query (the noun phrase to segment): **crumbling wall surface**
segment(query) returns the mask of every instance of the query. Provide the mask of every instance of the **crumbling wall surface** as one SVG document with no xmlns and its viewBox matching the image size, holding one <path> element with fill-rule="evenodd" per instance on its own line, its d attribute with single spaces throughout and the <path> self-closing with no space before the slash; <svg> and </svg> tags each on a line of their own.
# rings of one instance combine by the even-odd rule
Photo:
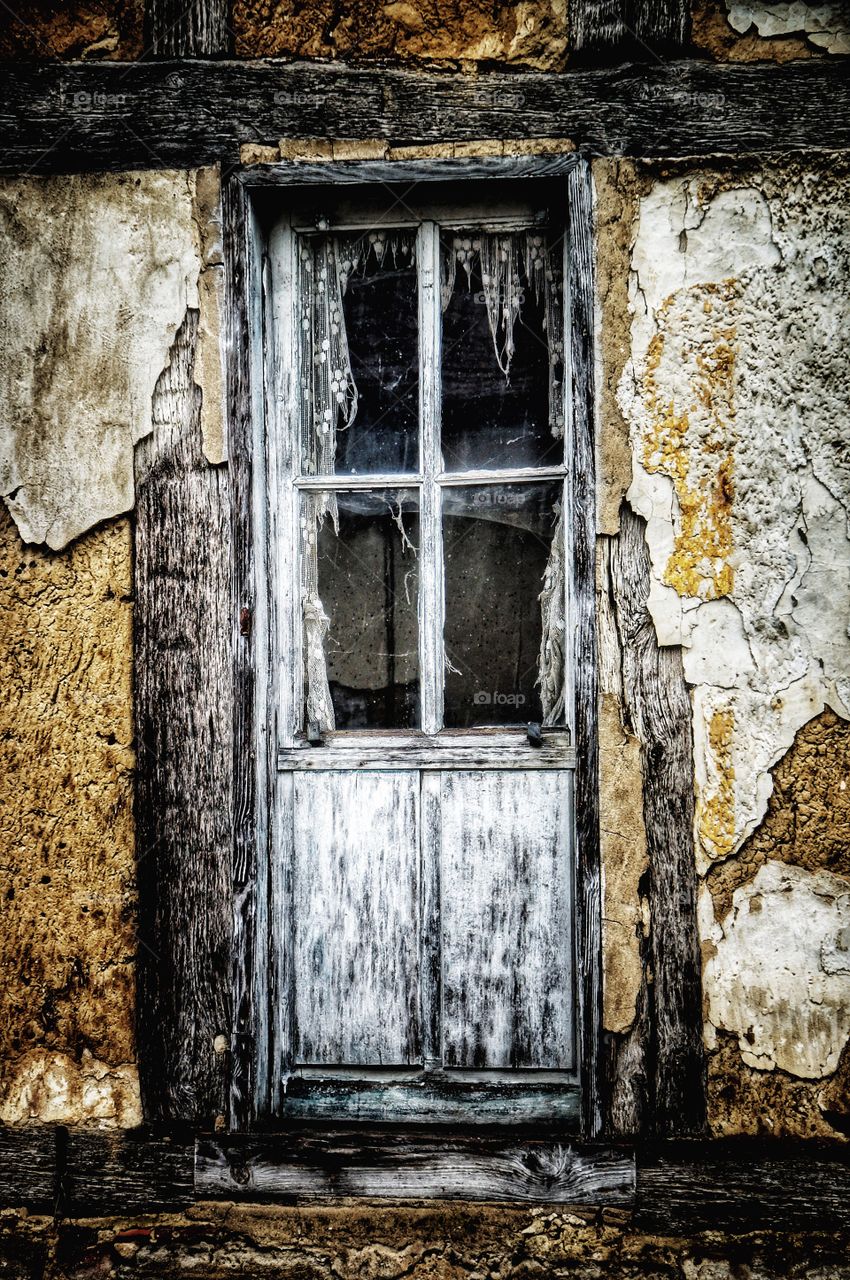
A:
<svg viewBox="0 0 850 1280">
<path fill-rule="evenodd" d="M 829 3 L 813 4 L 793 0 L 789 3 L 768 3 L 762 0 L 724 0 L 729 22 L 734 30 L 743 34 L 754 28 L 760 37 L 783 36 L 797 34 L 804 36 L 812 45 L 833 54 L 850 52 L 850 21 L 846 4 L 833 0 Z"/>
<path fill-rule="evenodd" d="M 27 4 L 0 5 L 0 58 L 130 59 L 139 58 L 143 51 L 143 0 L 76 0 L 72 5 L 65 0 L 28 0 Z M 77 103 L 78 108 L 92 104 Z"/>
<path fill-rule="evenodd" d="M 850 1280 L 850 1236 L 819 1234 L 700 1235 L 692 1239 L 645 1235 L 632 1230 L 624 1214 L 446 1203 L 426 1206 L 345 1205 L 329 1208 L 284 1208 L 207 1203 L 180 1215 L 139 1218 L 88 1219 L 62 1222 L 10 1214 L 0 1218 L 0 1268 L 7 1260 L 6 1276 L 76 1280 L 95 1275 L 171 1280 L 190 1275 L 216 1280 L 245 1275 L 257 1280 L 470 1280 L 487 1277 L 511 1280 L 574 1278 L 581 1280 L 745 1280 Z"/>
<path fill-rule="evenodd" d="M 661 644 L 681 645 L 694 708 L 697 858 L 703 882 L 701 905 L 707 1046 L 720 1052 L 724 1033 L 738 1037 L 741 1072 L 777 1073 L 816 1084 L 834 1078 L 850 1032 L 850 890 L 846 857 L 847 721 L 850 716 L 850 451 L 847 446 L 850 394 L 846 333 L 850 322 L 850 179 L 846 160 L 834 157 L 813 165 L 791 160 L 768 168 L 746 161 L 724 169 L 658 174 L 642 195 L 631 258 L 632 352 L 620 382 L 619 401 L 630 430 L 633 476 L 627 499 L 646 521 L 652 572 L 649 606 Z M 842 1127 L 832 1099 L 819 1108 L 827 1133 Z M 761 1122 L 768 1131 L 782 1122 L 767 1108 Z M 772 769 L 793 748 L 774 780 Z"/>
<path fill-rule="evenodd" d="M 59 554 L 24 546 L 8 514 L 0 507 L 0 614 L 3 618 L 0 657 L 0 883 L 0 1123 L 97 1121 L 131 1126 L 140 1120 L 134 1044 L 134 843 L 132 808 L 131 599 L 131 543 L 129 523 L 121 519 L 92 532 Z"/>
<path fill-rule="evenodd" d="M 722 61 L 786 61 L 799 58 L 820 57 L 850 53 L 850 21 L 846 5 L 838 0 L 823 4 L 789 3 L 759 3 L 734 0 L 693 0 L 691 37 L 695 52 Z"/>
<path fill-rule="evenodd" d="M 430 0 L 394 0 L 377 4 L 354 0 L 341 4 L 328 0 L 308 5 L 295 4 L 285 0 L 234 0 L 232 20 L 238 57 L 288 56 L 405 62 L 497 62 L 543 70 L 558 70 L 565 64 L 567 43 L 567 0 L 522 0 L 518 3 L 494 3 L 478 0 L 442 5 Z"/>
<path fill-rule="evenodd" d="M 0 235 L 4 243 L 4 269 L 0 308 L 0 489 L 25 541 L 60 548 L 100 521 L 128 511 L 134 506 L 133 446 L 152 430 L 151 404 L 154 388 L 187 308 L 199 306 L 199 297 L 215 302 L 221 277 L 220 254 L 210 227 L 217 195 L 210 192 L 209 171 L 8 179 L 0 183 Z M 215 358 L 204 362 L 217 381 L 210 396 L 221 398 L 221 379 Z M 201 328 L 216 327 L 216 310 Z"/>
</svg>

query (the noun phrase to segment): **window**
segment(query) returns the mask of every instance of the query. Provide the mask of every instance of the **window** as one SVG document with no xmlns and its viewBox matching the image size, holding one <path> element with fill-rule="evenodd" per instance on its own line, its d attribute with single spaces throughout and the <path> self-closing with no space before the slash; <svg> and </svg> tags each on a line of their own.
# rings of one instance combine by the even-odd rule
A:
<svg viewBox="0 0 850 1280">
<path fill-rule="evenodd" d="M 571 482 L 567 457 L 563 186 L 535 179 L 517 183 L 427 184 L 427 201 L 391 188 L 301 188 L 265 204 L 266 374 L 269 651 L 266 708 L 276 764 L 267 793 L 269 894 L 258 914 L 270 946 L 259 977 L 269 1015 L 258 1052 L 262 1112 L 283 1118 L 572 1123 L 578 1114 L 572 687 L 568 644 Z"/>
</svg>

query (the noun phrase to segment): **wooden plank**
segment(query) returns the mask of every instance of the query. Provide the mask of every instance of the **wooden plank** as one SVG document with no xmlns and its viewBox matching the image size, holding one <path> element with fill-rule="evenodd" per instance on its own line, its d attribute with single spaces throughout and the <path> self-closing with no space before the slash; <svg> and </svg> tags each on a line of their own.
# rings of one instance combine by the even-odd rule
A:
<svg viewBox="0 0 850 1280">
<path fill-rule="evenodd" d="M 116 1213 L 131 1214 L 178 1208 L 190 1204 L 194 1197 L 193 1163 L 194 1141 L 190 1135 L 179 1136 L 142 1129 L 123 1131 L 89 1130 L 72 1128 L 67 1130 L 62 1186 L 62 1213 L 70 1217 Z"/>
<path fill-rule="evenodd" d="M 570 46 L 575 53 L 611 57 L 616 54 L 621 61 L 626 55 L 641 61 L 654 57 L 659 51 L 674 54 L 682 49 L 687 40 L 690 23 L 690 5 L 688 0 L 571 0 L 569 15 Z"/>
<path fill-rule="evenodd" d="M 442 317 L 440 297 L 440 228 L 434 220 L 422 222 L 418 230 L 416 247 L 419 290 L 419 424 L 421 436 L 420 449 L 424 480 L 420 495 L 420 583 L 419 640 L 421 687 L 421 725 L 426 734 L 436 735 L 443 726 L 445 654 L 443 637 L 445 613 L 442 516 L 441 511 L 442 496 L 434 478 L 442 465 L 440 434 L 442 379 Z"/>
<path fill-rule="evenodd" d="M 490 73 L 477 77 L 420 71 L 352 68 L 314 63 L 216 62 L 5 64 L 0 69 L 7 87 L 0 109 L 0 133 L 3 137 L 2 171 L 60 172 L 199 165 L 221 160 L 227 165 L 238 165 L 240 143 L 272 143 L 291 137 L 385 139 L 395 144 L 448 143 L 486 138 L 567 138 L 592 152 L 665 158 L 850 147 L 850 79 L 845 59 L 807 59 L 783 63 L 730 64 L 684 61 L 550 74 Z"/>
<path fill-rule="evenodd" d="M 565 1142 L 529 1138 L 525 1140 L 452 1135 L 443 1136 L 343 1131 L 334 1133 L 300 1133 L 275 1139 L 199 1140 L 196 1150 L 195 1183 L 198 1196 L 225 1199 L 285 1199 L 300 1202 L 358 1197 L 388 1197 L 392 1199 L 461 1199 L 467 1201 L 516 1201 L 547 1204 L 631 1205 L 634 1192 L 634 1162 L 630 1154 L 603 1148 L 577 1148 Z"/>
<path fill-rule="evenodd" d="M 421 906 L 421 945 L 420 980 L 424 1066 L 427 1072 L 442 1067 L 442 957 L 440 883 L 440 776 L 436 773 L 424 773 L 421 777 L 420 808 L 420 850 L 422 897 Z"/>
<path fill-rule="evenodd" d="M 293 1076 L 288 1082 L 282 1115 L 289 1121 L 354 1121 L 358 1123 L 405 1123 L 439 1125 L 529 1125 L 560 1126 L 574 1133 L 579 1120 L 579 1088 L 566 1077 L 563 1083 L 536 1083 L 531 1072 L 511 1082 L 470 1080 L 466 1074 L 434 1072 L 410 1080 L 373 1082 L 339 1077 L 321 1079 Z"/>
<path fill-rule="evenodd" d="M 812 1142 L 791 1143 L 774 1140 L 734 1139 L 699 1143 L 676 1142 L 638 1147 L 635 1230 L 668 1235 L 686 1235 L 703 1230 L 742 1231 L 761 1230 L 830 1232 L 850 1229 L 850 1154 L 846 1147 Z"/>
<path fill-rule="evenodd" d="M 598 687 L 595 610 L 595 405 L 593 336 L 594 316 L 592 187 L 589 165 L 583 163 L 567 176 L 568 228 L 565 246 L 565 279 L 567 284 L 569 349 L 567 354 L 570 383 L 568 448 L 571 482 L 565 489 L 566 526 L 573 574 L 568 576 L 567 616 L 570 620 L 572 643 L 569 657 L 577 755 L 575 786 L 576 895 L 579 1052 L 582 1076 L 583 1134 L 588 1139 L 600 1135 L 603 1121 L 600 1081 L 601 993 L 601 880 L 599 836 L 597 692 Z"/>
<path fill-rule="evenodd" d="M 57 1142 L 61 1133 L 53 1126 L 33 1125 L 17 1128 L 0 1127 L 0 1207 L 23 1207 L 50 1213 L 55 1209 L 58 1193 L 58 1159 Z"/>
<path fill-rule="evenodd" d="M 231 52 L 230 0 L 145 0 L 145 43 L 153 56 L 159 58 L 191 58 L 223 56 Z"/>
<path fill-rule="evenodd" d="M 417 771 L 399 772 L 351 771 L 296 775 L 294 790 L 294 858 L 293 892 L 295 1015 L 295 1063 L 377 1066 L 422 1063 L 419 979 L 420 919 L 419 776 Z"/>
<path fill-rule="evenodd" d="M 251 357 L 255 341 L 248 298 L 258 286 L 252 252 L 251 213 L 245 190 L 231 178 L 222 185 L 223 237 L 228 295 L 226 340 L 230 495 L 232 580 L 230 612 L 225 634 L 229 636 L 233 666 L 232 729 L 233 826 L 232 883 L 224 894 L 233 911 L 231 1068 L 229 1110 L 231 1128 L 247 1128 L 255 1113 L 265 1083 L 257 1079 L 257 1035 L 263 1001 L 257 999 L 257 972 L 262 969 L 257 927 L 258 830 L 257 761 L 263 754 L 257 750 L 256 628 L 257 597 L 255 573 L 256 514 L 254 487 L 256 379 Z"/>
<path fill-rule="evenodd" d="M 394 746 L 390 741 L 382 746 L 325 746 L 317 749 L 306 747 L 283 748 L 276 754 L 280 770 L 317 771 L 350 770 L 354 768 L 375 768 L 387 770 L 406 770 L 412 768 L 435 771 L 456 768 L 471 770 L 498 770 L 508 768 L 523 770 L 559 770 L 575 768 L 575 750 L 550 741 L 547 734 L 538 749 L 527 743 L 523 745 L 445 745 L 438 740 L 422 746 Z"/>
<path fill-rule="evenodd" d="M 571 855 L 572 791 L 569 772 L 475 772 L 459 770 L 442 774 L 440 829 L 441 875 L 443 1030 L 443 1060 L 446 1067 L 571 1069 L 574 1065 L 572 929 L 573 903 Z"/>
<path fill-rule="evenodd" d="M 641 743 L 644 779 L 644 817 L 651 874 L 649 880 L 651 983 L 646 980 L 637 1035 L 643 1036 L 639 1054 L 646 1083 L 646 1097 L 642 1099 L 633 1079 L 635 1044 L 630 1045 L 621 1068 L 627 1091 L 633 1094 L 633 1117 L 622 1116 L 617 1128 L 630 1132 L 642 1130 L 670 1137 L 702 1134 L 706 1124 L 705 1069 L 702 1029 L 701 963 L 696 920 L 696 870 L 693 837 L 694 812 L 692 714 L 679 649 L 659 646 L 647 605 L 650 571 L 644 521 L 623 504 L 619 535 L 611 559 L 613 600 L 622 648 L 623 698 L 633 729 Z"/>
<path fill-rule="evenodd" d="M 153 400 L 154 431 L 136 450 L 134 596 L 135 709 L 137 750 L 136 813 L 140 929 L 138 1035 L 143 1102 L 147 1119 L 212 1123 L 224 1108 L 226 1053 L 216 1051 L 216 1040 L 229 1030 L 231 780 L 229 527 L 226 473 L 209 465 L 201 452 L 200 391 L 192 380 L 199 313 L 189 310 L 172 348 L 169 366 L 158 381 Z"/>
</svg>

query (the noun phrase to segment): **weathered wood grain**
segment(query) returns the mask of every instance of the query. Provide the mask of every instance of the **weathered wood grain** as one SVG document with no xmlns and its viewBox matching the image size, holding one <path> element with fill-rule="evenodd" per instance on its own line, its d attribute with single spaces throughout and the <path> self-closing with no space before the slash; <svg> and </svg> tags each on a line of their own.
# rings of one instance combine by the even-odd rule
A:
<svg viewBox="0 0 850 1280">
<path fill-rule="evenodd" d="M 57 1142 L 60 1136 L 55 1126 L 34 1125 L 15 1128 L 0 1127 L 0 1207 L 23 1207 L 50 1212 L 55 1209 L 59 1189 L 58 1180 Z"/>
<path fill-rule="evenodd" d="M 784 63 L 732 64 L 686 61 L 550 74 L 491 73 L 473 78 L 442 73 L 344 68 L 338 65 L 216 62 L 6 64 L 0 67 L 7 88 L 0 110 L 0 133 L 4 141 L 0 170 L 9 173 L 193 166 L 221 160 L 226 166 L 238 165 L 240 143 L 275 143 L 286 137 L 381 138 L 397 144 L 467 141 L 482 138 L 566 137 L 593 153 L 664 157 L 850 147 L 850 75 L 843 59 L 810 59 Z"/>
<path fill-rule="evenodd" d="M 258 998 L 257 974 L 263 969 L 258 951 L 267 945 L 257 931 L 258 855 L 265 856 L 266 848 L 262 832 L 258 833 L 258 736 L 256 694 L 256 623 L 257 602 L 255 568 L 256 521 L 254 481 L 256 418 L 255 409 L 256 379 L 251 350 L 257 346 L 248 303 L 252 290 L 256 293 L 255 265 L 252 260 L 252 214 L 244 189 L 231 178 L 222 187 L 223 240 L 228 290 L 226 340 L 230 502 L 231 589 L 229 618 L 223 630 L 229 641 L 233 675 L 232 722 L 232 881 L 224 895 L 233 914 L 231 1051 L 229 1118 L 231 1128 L 247 1128 L 255 1114 L 266 1085 L 257 1072 L 257 1045 L 267 1032 L 262 1020 L 264 1001 Z"/>
<path fill-rule="evenodd" d="M 201 450 L 200 391 L 192 379 L 199 313 L 189 310 L 172 347 L 169 366 L 160 377 L 153 399 L 154 432 L 137 447 L 134 594 L 135 707 L 137 756 L 136 817 L 140 923 L 138 1025 L 140 1069 L 145 1115 L 149 1119 L 211 1123 L 224 1109 L 226 1054 L 215 1051 L 215 1040 L 229 1030 L 231 781 L 230 554 L 226 473 L 207 464 Z"/>
<path fill-rule="evenodd" d="M 442 774 L 440 810 L 443 1022 L 443 1059 L 446 1067 L 571 1069 L 574 1065 L 573 920 L 571 849 L 572 790 L 569 772 L 473 772 L 461 769 Z"/>
<path fill-rule="evenodd" d="M 196 1191 L 202 1197 L 263 1199 L 324 1200 L 351 1197 L 389 1197 L 395 1199 L 449 1199 L 504 1201 L 513 1200 L 549 1204 L 631 1205 L 634 1192 L 634 1167 L 632 1154 L 603 1148 L 579 1148 L 558 1141 L 419 1134 L 407 1135 L 347 1131 L 339 1133 L 286 1135 L 280 1139 L 199 1140 L 196 1150 Z"/>
<path fill-rule="evenodd" d="M 635 1086 L 633 1076 L 622 1082 L 633 1097 L 617 1121 L 620 1131 L 642 1129 L 669 1137 L 703 1133 L 705 1125 L 705 1069 L 702 1033 L 700 956 L 696 921 L 696 869 L 693 838 L 694 813 L 692 712 L 678 648 L 660 648 L 647 606 L 650 572 L 644 521 L 623 504 L 619 535 L 610 554 L 613 603 L 621 646 L 624 709 L 642 748 L 644 784 L 644 818 L 650 867 L 649 892 L 651 927 L 648 962 L 652 970 L 652 982 L 644 982 L 637 1030 L 615 1075 L 633 1073 L 637 1055 L 645 1078 L 646 1097 Z"/>
<path fill-rule="evenodd" d="M 635 1229 L 668 1235 L 683 1235 L 703 1230 L 748 1231 L 756 1229 L 789 1232 L 800 1230 L 832 1231 L 850 1228 L 850 1154 L 846 1147 L 810 1142 L 791 1143 L 774 1140 L 734 1140 L 696 1143 L 682 1142 L 638 1146 L 638 1160 Z"/>
<path fill-rule="evenodd" d="M 554 1125 L 564 1132 L 575 1133 L 579 1119 L 579 1087 L 573 1084 L 539 1083 L 527 1072 L 519 1079 L 472 1081 L 461 1073 L 432 1072 L 399 1082 L 290 1077 L 282 1113 L 286 1121 L 326 1121 L 368 1123 L 425 1124 L 439 1126 L 487 1125 L 546 1126 L 549 1133 Z"/>
<path fill-rule="evenodd" d="M 67 1129 L 62 1172 L 61 1212 L 66 1216 L 101 1215 L 111 1213 L 142 1213 L 176 1208 L 190 1204 L 194 1198 L 193 1137 L 187 1134 L 153 1132 L 147 1129 L 112 1131 Z"/>
<path fill-rule="evenodd" d="M 571 0 L 569 11 L 570 45 L 574 52 L 600 56 L 630 56 L 639 60 L 653 57 L 659 50 L 674 53 L 685 45 L 690 23 L 690 5 L 688 0 Z"/>
<path fill-rule="evenodd" d="M 594 317 L 592 188 L 589 167 L 585 162 L 567 176 L 568 228 L 565 250 L 565 275 L 569 305 L 570 427 L 568 441 L 572 481 L 566 488 L 566 522 L 572 566 L 568 603 L 572 640 L 569 662 L 575 712 L 576 773 L 575 778 L 576 898 L 579 1052 L 582 1079 L 583 1135 L 594 1138 L 602 1131 L 599 1046 L 601 1034 L 601 884 L 599 836 L 597 691 L 598 687 L 595 612 L 595 408 L 593 336 Z"/>
<path fill-rule="evenodd" d="M 539 749 L 530 747 L 526 736 L 515 735 L 499 743 L 470 739 L 465 743 L 455 740 L 425 737 L 408 743 L 384 740 L 382 744 L 360 744 L 353 738 L 345 745 L 336 743 L 323 746 L 319 751 L 303 746 L 282 749 L 277 753 L 278 768 L 308 772 L 365 768 L 402 771 L 414 768 L 430 771 L 458 768 L 472 770 L 500 770 L 509 769 L 543 771 L 575 768 L 575 750 L 565 743 L 568 734 L 551 734 L 547 732 Z"/>
<path fill-rule="evenodd" d="M 422 1063 L 419 963 L 420 939 L 419 773 L 415 771 L 389 773 L 372 771 L 296 774 L 294 789 L 293 957 L 295 997 L 295 1062 L 375 1066 Z"/>
<path fill-rule="evenodd" d="M 232 51 L 229 0 L 145 0 L 145 44 L 155 58 L 176 58 L 221 57 Z"/>
</svg>

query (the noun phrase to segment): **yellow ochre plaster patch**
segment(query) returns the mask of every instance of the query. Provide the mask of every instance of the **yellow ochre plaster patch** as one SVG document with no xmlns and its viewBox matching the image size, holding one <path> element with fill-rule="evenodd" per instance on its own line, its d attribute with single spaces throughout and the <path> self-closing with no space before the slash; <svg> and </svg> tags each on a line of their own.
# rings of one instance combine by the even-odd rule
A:
<svg viewBox="0 0 850 1280">
<path fill-rule="evenodd" d="M 733 452 L 735 349 L 735 326 L 715 324 L 703 342 L 674 352 L 672 338 L 665 327 L 673 297 L 667 299 L 659 313 L 659 329 L 649 343 L 643 385 L 651 421 L 643 442 L 643 464 L 648 473 L 662 473 L 672 479 L 679 508 L 673 551 L 665 567 L 663 581 L 680 595 L 709 601 L 730 595 L 734 585 L 732 522 L 732 507 L 735 493 Z M 666 357 L 689 369 L 686 401 L 682 406 L 659 392 L 659 372 Z M 703 285 L 688 291 L 692 302 L 701 299 L 701 311 L 710 316 L 718 304 L 726 306 L 734 297 L 735 281 Z"/>
<path fill-rule="evenodd" d="M 735 806 L 735 770 L 732 751 L 735 731 L 735 716 L 731 709 L 715 711 L 710 718 L 708 731 L 709 758 L 714 783 L 700 794 L 697 805 L 697 821 L 702 844 L 721 858 L 726 857 L 733 851 L 736 841 Z"/>
</svg>

